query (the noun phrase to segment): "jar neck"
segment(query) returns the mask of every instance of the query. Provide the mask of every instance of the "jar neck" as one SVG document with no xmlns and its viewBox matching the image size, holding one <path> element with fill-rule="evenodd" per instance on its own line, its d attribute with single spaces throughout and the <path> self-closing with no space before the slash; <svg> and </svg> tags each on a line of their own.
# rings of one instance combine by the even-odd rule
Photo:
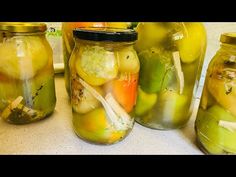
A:
<svg viewBox="0 0 236 177">
<path fill-rule="evenodd" d="M 75 42 L 76 46 L 83 45 L 96 45 L 104 47 L 115 48 L 115 49 L 119 48 L 128 47 L 133 47 L 135 42 L 119 42 L 103 41 L 93 41 L 85 40 L 77 39 L 76 37 Z"/>
<path fill-rule="evenodd" d="M 45 38 L 46 40 L 46 36 L 45 34 L 47 33 L 43 32 L 27 33 L 15 33 L 4 31 L 0 31 L 0 43 L 1 43 L 6 40 L 16 37 L 21 37 L 19 38 L 26 36 L 38 36 L 42 38 L 43 39 Z"/>
<path fill-rule="evenodd" d="M 0 31 L 0 35 L 3 36 L 9 37 L 16 36 L 45 36 L 46 32 L 26 32 L 22 33 L 12 32 L 4 31 Z"/>
</svg>

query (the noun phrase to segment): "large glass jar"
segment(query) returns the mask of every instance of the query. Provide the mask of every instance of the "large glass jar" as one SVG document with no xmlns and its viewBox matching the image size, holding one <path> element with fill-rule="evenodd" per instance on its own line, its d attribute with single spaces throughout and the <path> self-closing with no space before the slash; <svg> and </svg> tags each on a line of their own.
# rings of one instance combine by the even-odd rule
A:
<svg viewBox="0 0 236 177">
<path fill-rule="evenodd" d="M 132 114 L 136 99 L 139 69 L 140 67 L 138 57 L 133 47 L 134 43 L 137 38 L 137 33 L 133 30 L 126 30 L 106 28 L 98 30 L 88 29 L 79 29 L 72 31 L 76 40 L 76 45 L 72 53 L 70 60 L 71 100 L 73 116 L 73 124 L 75 133 L 81 138 L 87 141 L 98 144 L 110 144 L 115 143 L 125 138 L 132 128 L 134 119 Z"/>
<path fill-rule="evenodd" d="M 140 71 L 138 95 L 135 111 L 135 118 L 137 122 L 147 127 L 155 129 L 171 129 L 183 127 L 189 119 L 192 112 L 193 95 L 195 94 L 199 79 L 206 48 L 206 34 L 204 26 L 200 23 L 184 23 L 166 22 L 162 23 L 158 22 L 154 23 L 144 22 L 137 25 L 136 29 L 139 35 L 139 39 L 136 43 L 135 48 L 138 53 L 140 64 Z"/>
<path fill-rule="evenodd" d="M 236 154 L 236 33 L 226 33 L 221 35 L 220 42 L 221 40 L 221 46 L 209 64 L 206 77 L 203 91 L 201 99 L 200 105 L 195 123 L 195 128 L 198 140 L 198 144 L 202 150 L 206 153 L 215 154 Z"/>
<path fill-rule="evenodd" d="M 0 25 L 0 112 L 1 118 L 10 123 L 17 124 L 23 124 L 28 123 L 42 119 L 53 113 L 56 101 L 54 81 L 54 73 L 52 55 L 52 50 L 45 37 L 46 25 L 42 23 L 5 23 L 1 22 Z"/>
</svg>

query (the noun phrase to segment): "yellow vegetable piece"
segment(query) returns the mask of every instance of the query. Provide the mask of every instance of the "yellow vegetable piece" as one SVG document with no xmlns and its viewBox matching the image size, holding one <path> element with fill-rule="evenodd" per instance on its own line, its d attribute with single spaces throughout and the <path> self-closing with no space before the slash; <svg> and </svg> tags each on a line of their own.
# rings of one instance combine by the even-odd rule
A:
<svg viewBox="0 0 236 177">
<path fill-rule="evenodd" d="M 205 52 L 206 34 L 205 29 L 203 25 L 200 23 L 183 23 L 183 29 L 182 33 L 184 34 L 184 37 L 176 42 L 177 43 L 177 47 L 180 53 L 181 61 L 185 63 L 190 63 L 194 61 L 200 57 L 201 53 L 203 53 L 204 50 Z"/>
<path fill-rule="evenodd" d="M 126 131 L 116 131 L 110 127 L 109 123 L 107 122 L 106 113 L 104 109 L 102 108 L 98 108 L 88 113 L 83 115 L 78 115 L 76 118 L 74 115 L 73 123 L 75 130 L 78 135 L 79 136 L 89 141 L 91 141 L 97 143 L 109 144 L 114 143 L 118 141 L 124 137 Z"/>
<path fill-rule="evenodd" d="M 118 58 L 119 71 L 123 73 L 125 73 L 134 74 L 139 72 L 140 66 L 139 60 L 137 55 L 133 47 L 126 47 L 116 52 L 117 60 Z"/>
<path fill-rule="evenodd" d="M 208 78 L 207 83 L 207 87 L 210 94 L 211 92 L 211 94 L 218 103 L 219 104 L 226 109 L 231 112 L 232 115 L 236 116 L 236 111 L 235 107 L 236 103 L 236 91 L 234 88 L 228 93 L 226 88 L 225 85 L 226 85 L 224 80 L 219 79 L 214 77 L 210 77 L 212 78 Z"/>
<path fill-rule="evenodd" d="M 159 45 L 167 36 L 168 32 L 167 27 L 166 29 L 162 23 L 153 22 L 155 23 L 149 22 L 141 22 L 137 24 L 136 30 L 138 33 L 138 39 L 136 43 L 135 44 L 135 49 L 136 49 L 138 53 L 151 47 Z"/>
</svg>

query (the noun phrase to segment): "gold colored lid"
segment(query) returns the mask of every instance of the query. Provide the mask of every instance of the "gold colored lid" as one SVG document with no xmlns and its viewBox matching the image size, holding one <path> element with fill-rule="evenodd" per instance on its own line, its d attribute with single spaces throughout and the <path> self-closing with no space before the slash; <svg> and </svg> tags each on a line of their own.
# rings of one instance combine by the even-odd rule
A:
<svg viewBox="0 0 236 177">
<path fill-rule="evenodd" d="M 228 33 L 225 33 L 221 34 L 220 41 L 220 42 L 230 44 L 236 44 L 236 32 L 232 32 Z"/>
<path fill-rule="evenodd" d="M 0 31 L 6 31 L 18 33 L 22 33 L 33 32 L 31 33 L 38 32 L 45 32 L 47 29 L 47 27 L 45 23 L 40 23 L 24 22 L 0 22 Z"/>
</svg>

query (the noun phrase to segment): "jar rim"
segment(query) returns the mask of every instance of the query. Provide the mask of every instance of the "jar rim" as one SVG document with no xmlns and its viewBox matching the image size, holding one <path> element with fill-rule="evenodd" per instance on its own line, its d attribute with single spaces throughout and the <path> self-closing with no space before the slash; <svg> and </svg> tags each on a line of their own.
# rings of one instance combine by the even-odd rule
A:
<svg viewBox="0 0 236 177">
<path fill-rule="evenodd" d="M 236 44 L 236 32 L 229 32 L 221 34 L 220 38 L 220 42 L 228 44 Z"/>
<path fill-rule="evenodd" d="M 35 22 L 0 22 L 0 31 L 6 31 L 14 33 L 26 33 L 30 32 L 32 33 L 41 32 L 45 32 L 47 29 L 47 27 L 45 23 Z"/>
<path fill-rule="evenodd" d="M 135 30 L 129 29 L 114 28 L 104 27 L 99 28 L 97 27 L 92 27 L 88 28 L 77 28 L 73 30 L 73 36 L 80 39 L 92 41 L 102 41 L 121 42 L 129 42 L 136 41 L 138 37 L 138 33 Z"/>
</svg>

